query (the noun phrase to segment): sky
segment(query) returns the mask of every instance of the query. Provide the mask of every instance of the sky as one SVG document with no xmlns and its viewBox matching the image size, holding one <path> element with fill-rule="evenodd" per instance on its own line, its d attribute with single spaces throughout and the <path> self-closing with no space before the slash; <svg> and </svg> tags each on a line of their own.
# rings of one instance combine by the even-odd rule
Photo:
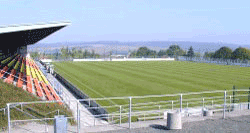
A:
<svg viewBox="0 0 250 133">
<path fill-rule="evenodd" d="M 243 1 L 239 0 L 210 0 L 208 1 L 194 0 L 136 0 L 55 0 L 0 0 L 0 25 L 45 22 L 67 20 L 71 21 L 71 25 L 40 41 L 40 43 L 71 42 L 86 41 L 120 41 L 124 42 L 131 41 L 184 41 L 207 42 L 220 42 L 250 45 L 250 19 L 249 15 L 250 11 L 250 1 L 246 0 Z"/>
</svg>

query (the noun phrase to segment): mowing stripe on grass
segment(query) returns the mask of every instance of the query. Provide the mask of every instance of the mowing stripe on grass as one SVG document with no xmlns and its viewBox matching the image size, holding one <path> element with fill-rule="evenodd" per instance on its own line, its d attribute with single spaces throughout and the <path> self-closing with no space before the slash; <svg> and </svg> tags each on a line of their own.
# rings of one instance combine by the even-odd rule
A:
<svg viewBox="0 0 250 133">
<path fill-rule="evenodd" d="M 59 72 L 62 72 L 72 79 L 76 80 L 76 81 L 90 90 L 100 96 L 104 98 L 105 96 L 100 93 L 96 91 L 92 88 L 88 86 L 85 84 L 84 84 L 77 79 L 72 76 L 71 76 L 66 73 L 62 71 Z M 113 101 L 108 99 L 110 102 L 116 105 L 118 105 Z"/>
<path fill-rule="evenodd" d="M 88 89 L 81 85 L 80 82 L 82 82 L 96 91 L 99 92 L 106 97 L 123 96 L 132 96 L 155 95 L 177 93 L 191 92 L 196 91 L 203 91 L 231 89 L 233 85 L 242 86 L 248 86 L 250 85 L 247 79 L 250 75 L 249 68 L 232 67 L 215 65 L 198 63 L 182 62 L 164 62 L 158 61 L 160 62 L 73 62 L 55 63 L 55 66 L 59 66 L 59 69 L 72 76 L 76 79 L 69 78 L 70 81 L 75 84 L 81 86 L 80 89 L 84 90 L 86 94 L 87 94 L 91 97 L 98 97 L 99 95 Z M 139 100 L 133 99 L 134 102 L 144 102 L 157 100 L 159 99 L 147 99 Z M 115 101 L 116 103 L 123 104 L 129 101 Z"/>
</svg>

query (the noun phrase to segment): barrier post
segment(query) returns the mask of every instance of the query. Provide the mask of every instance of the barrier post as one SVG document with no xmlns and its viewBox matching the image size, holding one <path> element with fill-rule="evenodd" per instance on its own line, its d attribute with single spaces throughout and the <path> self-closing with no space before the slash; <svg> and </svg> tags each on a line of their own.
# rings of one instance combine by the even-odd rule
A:
<svg viewBox="0 0 250 133">
<path fill-rule="evenodd" d="M 144 122 L 145 120 L 145 112 L 144 114 Z"/>
<path fill-rule="evenodd" d="M 159 106 L 159 120 L 160 118 L 160 114 L 161 116 L 160 110 L 161 106 Z"/>
<path fill-rule="evenodd" d="M 80 122 L 79 109 L 79 101 L 77 99 L 77 132 L 80 133 Z"/>
<path fill-rule="evenodd" d="M 182 93 L 180 96 L 180 112 L 182 112 Z"/>
<path fill-rule="evenodd" d="M 122 106 L 120 106 L 120 126 L 121 124 L 121 110 Z"/>
<path fill-rule="evenodd" d="M 203 106 L 202 106 L 204 110 L 204 99 L 203 97 L 202 102 Z"/>
<path fill-rule="evenodd" d="M 90 106 L 90 98 L 89 100 L 89 108 Z"/>
<path fill-rule="evenodd" d="M 250 109 L 250 88 L 249 86 L 248 97 L 248 109 Z"/>
<path fill-rule="evenodd" d="M 132 97 L 129 97 L 129 129 L 131 129 L 131 114 L 132 108 L 131 107 L 132 101 Z"/>
<path fill-rule="evenodd" d="M 172 111 L 173 109 L 173 100 L 172 102 Z"/>
<path fill-rule="evenodd" d="M 225 115 L 226 107 L 226 90 L 224 93 L 224 104 L 223 115 L 223 119 L 225 119 Z"/>
<path fill-rule="evenodd" d="M 229 113 L 230 111 L 232 106 L 231 103 L 231 94 L 230 97 L 230 104 Z"/>
<path fill-rule="evenodd" d="M 235 86 L 233 86 L 233 108 L 234 110 L 235 98 Z"/>
<path fill-rule="evenodd" d="M 212 100 L 212 109 L 213 107 L 213 98 Z"/>
<path fill-rule="evenodd" d="M 8 133 L 11 133 L 11 125 L 10 120 L 11 122 L 10 118 L 11 120 L 10 115 L 10 108 L 8 103 L 7 104 L 8 117 Z"/>
</svg>

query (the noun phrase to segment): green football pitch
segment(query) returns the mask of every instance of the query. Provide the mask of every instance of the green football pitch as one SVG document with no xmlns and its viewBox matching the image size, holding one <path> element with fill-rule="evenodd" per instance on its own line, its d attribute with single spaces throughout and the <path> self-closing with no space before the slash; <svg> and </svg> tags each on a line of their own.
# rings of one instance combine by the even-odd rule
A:
<svg viewBox="0 0 250 133">
<path fill-rule="evenodd" d="M 80 89 L 86 94 L 92 98 L 111 97 L 136 96 L 153 95 L 171 94 L 191 92 L 219 90 L 232 90 L 233 85 L 242 88 L 248 88 L 250 85 L 250 68 L 245 67 L 221 65 L 189 62 L 169 61 L 138 61 L 110 62 L 58 62 L 54 63 L 56 71 Z M 124 104 L 121 100 L 120 104 Z"/>
</svg>

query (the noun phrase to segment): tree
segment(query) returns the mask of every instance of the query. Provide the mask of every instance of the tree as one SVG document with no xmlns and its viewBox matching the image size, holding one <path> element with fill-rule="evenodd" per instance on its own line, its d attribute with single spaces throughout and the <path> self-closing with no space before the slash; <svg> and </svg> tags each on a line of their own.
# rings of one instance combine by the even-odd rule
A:
<svg viewBox="0 0 250 133">
<path fill-rule="evenodd" d="M 85 57 L 89 56 L 89 53 L 87 49 L 85 49 L 83 54 L 83 58 L 87 58 Z"/>
<path fill-rule="evenodd" d="M 66 52 L 66 58 L 70 57 L 69 56 L 69 49 L 67 45 L 65 52 Z"/>
<path fill-rule="evenodd" d="M 188 51 L 187 56 L 192 58 L 193 57 L 195 56 L 192 46 L 191 46 Z"/>
<path fill-rule="evenodd" d="M 214 56 L 214 52 L 205 52 L 203 57 L 208 58 L 213 58 Z"/>
<path fill-rule="evenodd" d="M 95 54 L 95 58 L 100 58 L 100 55 L 99 54 Z"/>
<path fill-rule="evenodd" d="M 129 57 L 136 57 L 136 55 L 137 51 L 135 50 L 133 50 L 133 51 L 129 53 Z"/>
<path fill-rule="evenodd" d="M 154 50 L 149 50 L 147 54 L 147 56 L 154 57 L 158 56 L 157 55 L 157 52 Z"/>
<path fill-rule="evenodd" d="M 172 45 L 168 48 L 167 53 L 170 57 L 173 57 L 178 58 L 176 57 L 181 56 L 185 54 L 185 51 L 181 49 L 178 45 L 174 44 L 176 45 Z"/>
<path fill-rule="evenodd" d="M 144 56 L 148 56 L 150 50 L 146 47 L 141 47 L 137 50 L 136 55 L 137 56 L 141 57 Z"/>
<path fill-rule="evenodd" d="M 30 53 L 32 54 L 30 54 L 32 58 L 36 59 L 40 56 L 39 55 L 37 51 L 33 52 Z"/>
<path fill-rule="evenodd" d="M 109 54 L 110 58 L 110 62 L 112 60 L 112 56 L 111 58 L 112 54 L 112 49 Z"/>
<path fill-rule="evenodd" d="M 95 56 L 95 51 L 96 50 L 92 49 L 91 58 L 94 58 Z"/>
<path fill-rule="evenodd" d="M 161 50 L 158 52 L 158 56 L 163 56 L 167 54 L 167 51 L 165 50 Z"/>
<path fill-rule="evenodd" d="M 245 48 L 240 47 L 236 49 L 235 49 L 231 55 L 231 58 L 234 59 L 239 59 L 243 60 L 247 59 L 250 60 L 250 50 Z"/>
<path fill-rule="evenodd" d="M 195 54 L 195 57 L 201 57 L 201 53 L 197 53 L 199 52 L 193 54 Z"/>
<path fill-rule="evenodd" d="M 230 59 L 232 54 L 232 49 L 231 49 L 228 47 L 221 47 L 220 49 L 215 52 L 214 57 L 215 58 Z"/>
</svg>

